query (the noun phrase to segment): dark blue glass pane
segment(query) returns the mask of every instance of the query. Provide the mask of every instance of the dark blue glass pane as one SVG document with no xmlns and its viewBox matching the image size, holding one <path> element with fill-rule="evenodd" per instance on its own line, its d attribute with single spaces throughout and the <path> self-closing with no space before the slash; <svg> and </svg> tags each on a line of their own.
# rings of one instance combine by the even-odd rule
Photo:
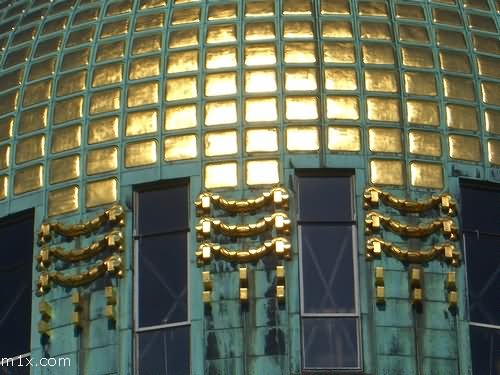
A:
<svg viewBox="0 0 500 375">
<path fill-rule="evenodd" d="M 316 177 L 308 176 L 297 177 L 299 198 L 299 220 L 304 221 L 352 221 L 354 217 L 353 212 L 352 177 L 346 176 L 320 176 Z"/>
<path fill-rule="evenodd" d="M 466 242 L 465 244 L 466 254 L 470 320 L 475 322 L 496 325 L 500 325 L 500 300 L 499 296 L 500 274 L 500 236 L 494 236 L 480 235 L 476 233 L 465 233 Z"/>
<path fill-rule="evenodd" d="M 359 368 L 357 318 L 303 318 L 302 322 L 303 326 L 303 361 L 305 369 L 350 369 Z"/>
<path fill-rule="evenodd" d="M 500 187 L 496 189 L 489 187 L 491 185 L 478 185 L 475 187 L 469 185 L 461 186 L 461 208 L 460 213 L 463 230 L 478 230 L 482 232 L 496 233 L 500 233 Z"/>
<path fill-rule="evenodd" d="M 491 328 L 480 327 L 471 325 L 470 330 L 471 348 L 473 375 L 500 375 L 500 330 Z"/>
<path fill-rule="evenodd" d="M 189 375 L 190 371 L 190 331 L 189 326 L 180 326 L 182 327 L 169 328 L 156 331 L 139 333 L 138 363 L 139 375 Z"/>
<path fill-rule="evenodd" d="M 139 261 L 138 277 L 139 287 L 139 326 L 144 327 L 177 322 L 187 320 L 187 235 L 183 232 L 144 238 L 139 241 L 138 257 Z"/>
<path fill-rule="evenodd" d="M 305 313 L 346 313 L 355 312 L 353 252 L 353 227 L 349 225 L 336 226 L 326 225 L 302 225 L 300 233 L 301 237 L 302 276 L 303 282 L 303 304 Z"/>
<path fill-rule="evenodd" d="M 138 234 L 143 235 L 168 232 L 178 230 L 185 230 L 188 226 L 188 219 L 189 205 L 188 190 L 186 185 L 178 185 L 159 190 L 146 191 L 138 193 L 138 219 L 137 228 Z"/>
</svg>

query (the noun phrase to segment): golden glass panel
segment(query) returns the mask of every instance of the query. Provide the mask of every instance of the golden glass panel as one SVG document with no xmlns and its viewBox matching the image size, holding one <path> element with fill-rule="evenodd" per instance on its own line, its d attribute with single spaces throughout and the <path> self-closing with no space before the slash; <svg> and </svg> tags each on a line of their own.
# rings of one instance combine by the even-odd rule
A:
<svg viewBox="0 0 500 375">
<path fill-rule="evenodd" d="M 461 20 L 457 12 L 453 10 L 450 10 L 442 8 L 433 8 L 432 12 L 433 16 L 433 22 L 451 25 L 461 26 L 462 24 Z"/>
<path fill-rule="evenodd" d="M 316 97 L 306 97 L 290 96 L 285 99 L 286 109 L 286 118 L 289 120 L 310 120 L 318 118 L 318 105 Z"/>
<path fill-rule="evenodd" d="M 361 143 L 360 132 L 359 128 L 353 127 L 336 127 L 332 126 L 328 128 L 328 149 L 332 151 L 353 152 L 360 151 L 361 147 Z"/>
<path fill-rule="evenodd" d="M 331 96 L 327 98 L 327 119 L 350 120 L 359 120 L 359 104 L 357 96 Z"/>
<path fill-rule="evenodd" d="M 439 47 L 447 47 L 460 49 L 464 49 L 466 48 L 464 36 L 461 32 L 457 32 L 448 30 L 441 29 L 437 29 L 436 33 L 437 35 L 437 43 Z"/>
<path fill-rule="evenodd" d="M 0 176 L 0 200 L 2 200 L 6 198 L 8 193 L 8 176 L 7 176 L 3 175 L 5 176 Z"/>
<path fill-rule="evenodd" d="M 284 27 L 283 36 L 286 38 L 297 38 L 312 39 L 314 36 L 313 26 L 311 22 L 303 21 L 284 21 Z"/>
<path fill-rule="evenodd" d="M 132 80 L 140 79 L 158 76 L 160 73 L 160 56 L 152 56 L 136 59 L 131 61 L 129 69 L 129 79 Z"/>
<path fill-rule="evenodd" d="M 130 12 L 133 4 L 129 1 L 119 1 L 113 3 L 108 6 L 106 16 L 111 16 Z"/>
<path fill-rule="evenodd" d="M 406 94 L 424 95 L 433 96 L 437 95 L 436 88 L 436 82 L 435 77 L 433 73 L 415 72 L 404 72 L 405 88 Z"/>
<path fill-rule="evenodd" d="M 198 50 L 188 50 L 190 51 L 172 52 L 168 54 L 167 67 L 167 73 L 177 73 L 182 72 L 193 71 L 198 70 Z"/>
<path fill-rule="evenodd" d="M 73 149 L 79 147 L 81 144 L 81 125 L 73 125 L 55 130 L 53 132 L 52 138 L 51 153 L 57 153 Z"/>
<path fill-rule="evenodd" d="M 90 100 L 90 114 L 94 114 L 113 111 L 120 109 L 120 89 L 116 87 L 116 89 L 101 91 L 92 94 Z"/>
<path fill-rule="evenodd" d="M 119 134 L 118 127 L 118 117 L 115 116 L 111 117 L 107 117 L 96 119 L 90 121 L 88 127 L 88 139 L 87 137 L 88 144 L 94 144 L 104 142 L 118 138 Z"/>
<path fill-rule="evenodd" d="M 32 41 L 34 38 L 36 31 L 36 27 L 32 27 L 15 33 L 11 42 L 11 45 L 14 46 L 21 44 L 28 41 Z"/>
<path fill-rule="evenodd" d="M 17 91 L 12 91 L 6 94 L 0 95 L 0 115 L 2 115 L 9 112 L 15 111 L 17 108 L 18 91 L 16 90 Z"/>
<path fill-rule="evenodd" d="M 45 101 L 50 99 L 50 92 L 52 85 L 51 79 L 31 84 L 26 87 L 24 93 L 23 106 L 27 107 L 28 106 Z"/>
<path fill-rule="evenodd" d="M 0 120 L 0 141 L 6 140 L 12 137 L 13 127 L 13 122 L 14 118 L 12 117 L 6 117 L 1 119 Z"/>
<path fill-rule="evenodd" d="M 28 80 L 30 81 L 45 77 L 54 74 L 55 70 L 55 64 L 56 58 L 53 57 L 43 61 L 31 65 Z"/>
<path fill-rule="evenodd" d="M 357 79 L 356 70 L 351 68 L 332 68 L 330 69 L 325 69 L 325 88 L 328 90 L 357 90 Z"/>
<path fill-rule="evenodd" d="M 398 99 L 380 98 L 371 97 L 367 99 L 367 112 L 369 120 L 377 121 L 400 122 L 400 108 Z"/>
<path fill-rule="evenodd" d="M 362 50 L 363 62 L 367 64 L 394 64 L 394 51 L 392 46 L 388 44 L 362 44 Z"/>
<path fill-rule="evenodd" d="M 189 104 L 187 105 L 169 107 L 166 109 L 165 120 L 165 130 L 173 130 L 197 127 L 197 113 L 195 104 Z"/>
<path fill-rule="evenodd" d="M 353 43 L 347 42 L 343 42 L 341 43 L 325 43 L 323 47 L 323 56 L 324 62 L 329 63 L 355 63 L 355 52 Z"/>
<path fill-rule="evenodd" d="M 156 35 L 151 35 L 144 37 L 134 39 L 132 45 L 132 55 L 137 55 L 152 52 L 157 52 L 161 50 L 162 38 L 162 34 L 154 34 Z"/>
<path fill-rule="evenodd" d="M 135 27 L 135 31 L 138 32 L 154 28 L 162 28 L 164 24 L 164 16 L 161 12 L 157 14 L 153 14 L 141 16 L 136 17 Z"/>
<path fill-rule="evenodd" d="M 428 101 L 408 100 L 407 104 L 408 122 L 411 123 L 425 125 L 435 126 L 439 126 L 439 111 L 437 103 Z"/>
<path fill-rule="evenodd" d="M 200 7 L 189 7 L 187 8 L 174 8 L 171 24 L 173 25 L 177 25 L 191 23 L 195 23 L 200 21 Z"/>
<path fill-rule="evenodd" d="M 274 15 L 274 1 L 268 0 L 263 0 L 265 1 L 246 2 L 245 7 L 245 17 L 259 17 L 270 16 Z"/>
<path fill-rule="evenodd" d="M 452 76 L 444 76 L 443 81 L 444 88 L 444 92 L 445 96 L 449 98 L 466 100 L 473 101 L 475 98 L 474 91 L 474 87 L 473 83 L 471 79 L 464 78 Z"/>
<path fill-rule="evenodd" d="M 80 96 L 61 101 L 56 102 L 54 109 L 53 118 L 54 124 L 58 124 L 63 122 L 81 118 L 82 116 L 83 101 L 83 97 Z"/>
<path fill-rule="evenodd" d="M 24 69 L 17 69 L 17 70 L 1 76 L 0 79 L 0 91 L 5 91 L 20 85 L 22 80 L 23 70 Z"/>
<path fill-rule="evenodd" d="M 23 163 L 43 157 L 45 154 L 45 135 L 37 135 L 28 138 L 24 138 L 17 141 L 16 148 L 15 161 L 18 165 Z"/>
<path fill-rule="evenodd" d="M 401 4 L 397 4 L 396 7 L 396 17 L 400 19 L 406 19 L 425 20 L 425 18 L 423 10 L 420 6 L 414 5 Z"/>
<path fill-rule="evenodd" d="M 0 146 L 0 170 L 2 170 L 8 168 L 10 163 L 10 144 L 5 144 Z"/>
<path fill-rule="evenodd" d="M 496 58 L 492 58 L 484 56 L 477 56 L 477 62 L 479 73 L 482 75 L 500 79 L 500 59 Z"/>
<path fill-rule="evenodd" d="M 274 23 L 270 22 L 261 22 L 259 23 L 249 23 L 245 25 L 245 40 L 251 41 L 264 40 L 273 40 L 276 36 L 275 32 Z"/>
<path fill-rule="evenodd" d="M 64 54 L 62 63 L 61 70 L 64 71 L 88 65 L 89 57 L 89 48 L 78 50 L 74 52 Z"/>
<path fill-rule="evenodd" d="M 237 122 L 237 116 L 236 101 L 231 100 L 229 101 L 224 101 L 210 102 L 206 103 L 205 108 L 205 125 L 210 126 L 222 124 L 229 124 Z"/>
<path fill-rule="evenodd" d="M 353 35 L 351 22 L 345 21 L 330 21 L 322 23 L 322 38 L 351 38 Z"/>
<path fill-rule="evenodd" d="M 468 56 L 466 54 L 460 53 L 446 52 L 440 51 L 439 55 L 440 59 L 441 69 L 446 70 L 463 73 L 471 73 L 471 68 L 469 62 Z"/>
<path fill-rule="evenodd" d="M 14 194 L 17 195 L 28 192 L 36 190 L 43 186 L 43 165 L 35 165 L 25 168 L 16 170 L 14 178 Z"/>
<path fill-rule="evenodd" d="M 311 91 L 317 89 L 316 69 L 308 69 L 302 68 L 304 69 L 286 69 L 285 76 L 285 89 L 289 91 Z"/>
<path fill-rule="evenodd" d="M 395 72 L 391 70 L 365 70 L 364 74 L 365 78 L 365 87 L 367 91 L 392 92 L 399 92 L 398 81 Z"/>
<path fill-rule="evenodd" d="M 20 135 L 44 128 L 46 127 L 47 123 L 47 113 L 48 111 L 47 106 L 43 106 L 24 111 L 21 113 L 19 122 L 17 130 L 17 134 Z"/>
<path fill-rule="evenodd" d="M 487 2 L 485 2 L 482 0 L 464 0 L 464 8 L 476 9 L 489 11 L 490 9 Z"/>
<path fill-rule="evenodd" d="M 209 7 L 208 14 L 208 19 L 209 21 L 225 19 L 232 19 L 236 18 L 237 14 L 237 8 L 236 4 L 223 4 L 219 5 L 213 5 Z"/>
<path fill-rule="evenodd" d="M 227 162 L 229 163 L 207 164 L 205 167 L 205 172 L 204 185 L 206 189 L 210 189 L 226 187 L 233 187 L 238 185 L 238 181 L 237 162 Z"/>
<path fill-rule="evenodd" d="M 216 96 L 225 95 L 236 94 L 237 90 L 236 81 L 236 73 L 232 72 L 224 72 L 226 73 L 207 74 L 205 81 L 205 96 Z"/>
<path fill-rule="evenodd" d="M 207 32 L 206 41 L 208 44 L 219 43 L 231 42 L 236 41 L 236 26 L 233 24 L 229 25 L 223 25 L 209 26 Z"/>
<path fill-rule="evenodd" d="M 409 149 L 410 153 L 418 155 L 440 157 L 442 153 L 441 138 L 439 133 L 419 131 L 410 131 L 408 136 L 409 138 Z"/>
<path fill-rule="evenodd" d="M 283 14 L 286 15 L 306 15 L 311 14 L 311 1 L 309 0 L 284 0 L 282 4 L 283 10 Z"/>
<path fill-rule="evenodd" d="M 96 56 L 96 62 L 100 62 L 115 59 L 119 59 L 123 58 L 124 54 L 125 42 L 124 40 L 120 40 L 112 43 L 100 44 L 97 49 Z"/>
<path fill-rule="evenodd" d="M 425 43 L 429 43 L 429 37 L 426 28 L 422 27 L 407 25 L 399 24 L 399 39 L 402 41 L 410 42 Z"/>
<path fill-rule="evenodd" d="M 144 134 L 152 133 L 157 131 L 157 110 L 149 110 L 147 111 L 133 112 L 127 114 L 126 128 L 125 132 L 126 136 L 132 136 Z"/>
<path fill-rule="evenodd" d="M 162 7 L 166 5 L 166 1 L 164 0 L 141 0 L 140 3 L 140 9 L 149 9 L 151 8 Z"/>
<path fill-rule="evenodd" d="M 104 24 L 103 24 L 100 35 L 100 38 L 103 39 L 110 37 L 115 36 L 126 34 L 127 34 L 128 30 L 128 19 L 124 19 L 117 21 Z"/>
<path fill-rule="evenodd" d="M 486 110 L 485 113 L 485 119 L 486 131 L 487 131 L 494 134 L 500 135 L 500 111 L 490 110 Z"/>
<path fill-rule="evenodd" d="M 314 43 L 300 42 L 295 42 L 291 43 L 285 43 L 284 50 L 284 61 L 287 63 L 312 63 L 316 62 L 316 57 L 315 50 L 316 48 Z"/>
<path fill-rule="evenodd" d="M 497 38 L 493 38 L 482 36 L 476 34 L 472 34 L 474 49 L 479 52 L 483 52 L 488 53 L 499 55 L 500 53 L 500 42 Z"/>
<path fill-rule="evenodd" d="M 192 46 L 198 46 L 198 31 L 197 27 L 192 29 L 185 29 L 176 31 L 172 31 L 170 34 L 169 44 L 169 48 L 178 48 Z"/>
<path fill-rule="evenodd" d="M 339 0 L 335 1 L 327 0 L 321 0 L 321 7 L 320 11 L 322 15 L 346 15 L 350 14 L 350 9 L 348 0 Z"/>
<path fill-rule="evenodd" d="M 495 22 L 489 17 L 484 16 L 480 16 L 476 14 L 469 14 L 468 16 L 469 24 L 470 28 L 490 32 L 496 33 L 497 29 L 495 25 Z"/>
<path fill-rule="evenodd" d="M 80 177 L 80 159 L 79 155 L 72 155 L 56 159 L 52 159 L 50 162 L 49 175 L 49 183 L 54 184 L 74 179 Z"/>
<path fill-rule="evenodd" d="M 84 44 L 91 42 L 93 39 L 95 30 L 94 26 L 91 26 L 84 28 L 74 31 L 71 32 L 68 39 L 66 43 L 66 47 L 72 47 L 77 45 Z"/>
<path fill-rule="evenodd" d="M 196 77 L 184 77 L 180 78 L 167 79 L 166 83 L 166 100 L 169 101 L 186 99 L 193 98 L 197 97 L 197 82 Z"/>
<path fill-rule="evenodd" d="M 481 159 L 481 149 L 480 142 L 479 138 L 475 137 L 471 137 L 458 135 L 451 135 L 448 137 L 449 143 L 449 153 L 451 158 L 469 161 L 474 161 L 479 162 Z"/>
<path fill-rule="evenodd" d="M 441 164 L 437 164 L 420 162 L 410 162 L 410 168 L 411 184 L 412 186 L 428 188 L 441 189 L 443 188 L 443 169 Z"/>
<path fill-rule="evenodd" d="M 217 132 L 209 132 L 205 134 L 204 147 L 204 152 L 206 156 L 213 156 L 230 155 L 238 153 L 238 133 L 234 130 L 229 131 Z"/>
<path fill-rule="evenodd" d="M 125 149 L 125 167 L 129 168 L 148 165 L 156 163 L 157 159 L 157 145 L 156 141 L 152 140 L 130 143 L 126 144 Z"/>
<path fill-rule="evenodd" d="M 276 98 L 272 97 L 273 98 L 247 98 L 245 101 L 245 120 L 248 122 L 260 122 L 275 121 L 278 119 L 277 108 L 277 102 Z"/>
<path fill-rule="evenodd" d="M 384 2 L 368 1 L 358 2 L 358 7 L 359 15 L 366 16 L 386 16 L 388 15 L 385 3 Z"/>
<path fill-rule="evenodd" d="M 118 147 L 111 147 L 96 149 L 88 150 L 87 152 L 86 171 L 87 175 L 91 175 L 108 172 L 118 169 Z"/>
<path fill-rule="evenodd" d="M 278 151 L 278 130 L 275 128 L 262 128 L 258 129 L 246 129 L 246 144 L 245 148 L 247 153 L 260 152 L 274 152 Z"/>
<path fill-rule="evenodd" d="M 299 127 L 287 127 L 286 132 L 286 143 L 288 151 L 318 151 L 320 147 L 319 134 L 318 128 L 313 126 L 303 126 Z"/>
<path fill-rule="evenodd" d="M 120 83 L 123 79 L 123 65 L 120 63 L 111 64 L 101 65 L 95 68 L 94 67 L 94 72 L 92 78 L 92 87 L 95 87 L 111 85 L 114 83 Z"/>
<path fill-rule="evenodd" d="M 77 25 L 82 24 L 88 22 L 97 20 L 100 8 L 96 7 L 95 7 L 78 12 L 74 17 L 73 21 L 73 25 Z"/>
<path fill-rule="evenodd" d="M 496 165 L 500 165 L 500 141 L 490 139 L 488 142 L 488 159 L 490 163 Z"/>
<path fill-rule="evenodd" d="M 268 92 L 274 92 L 277 90 L 276 75 L 275 70 L 269 69 L 265 70 L 250 70 L 245 72 L 245 92 L 249 93 Z"/>
<path fill-rule="evenodd" d="M 276 47 L 272 44 L 254 44 L 245 47 L 245 65 L 250 66 L 267 65 L 276 64 Z"/>
<path fill-rule="evenodd" d="M 279 173 L 279 164 L 277 160 L 257 160 L 253 161 L 246 161 L 246 183 L 249 185 L 263 185 L 276 184 L 280 182 Z"/>
<path fill-rule="evenodd" d="M 360 26 L 360 34 L 362 39 L 372 39 L 391 40 L 391 32 L 388 24 L 379 22 L 362 22 Z"/>
<path fill-rule="evenodd" d="M 412 67 L 425 68 L 431 68 L 434 66 L 433 61 L 432 50 L 426 48 L 402 47 L 401 50 L 402 56 L 402 60 L 404 65 Z"/>
<path fill-rule="evenodd" d="M 489 82 L 481 82 L 481 89 L 483 102 L 490 104 L 499 105 L 500 105 L 500 85 L 499 83 Z"/>
<path fill-rule="evenodd" d="M 127 106 L 130 108 L 149 104 L 153 104 L 158 103 L 158 82 L 154 81 L 156 82 L 151 82 L 129 85 L 127 94 L 128 96 Z"/>
<path fill-rule="evenodd" d="M 39 42 L 38 43 L 35 52 L 35 57 L 39 57 L 52 53 L 59 51 L 61 43 L 61 37 L 57 37 Z"/>
<path fill-rule="evenodd" d="M 57 96 L 62 96 L 81 91 L 85 89 L 86 75 L 86 70 L 81 70 L 76 72 L 70 73 L 63 75 L 58 79 L 57 86 Z"/>
<path fill-rule="evenodd" d="M 53 20 L 51 20 L 45 23 L 43 27 L 42 34 L 49 34 L 55 32 L 60 31 L 64 29 L 68 17 L 64 16 Z"/>
<path fill-rule="evenodd" d="M 450 128 L 472 131 L 478 130 L 478 125 L 476 109 L 472 107 L 451 104 L 446 105 L 447 126 Z"/>
<path fill-rule="evenodd" d="M 401 133 L 400 129 L 388 128 L 369 128 L 369 145 L 370 151 L 375 152 L 379 152 L 398 153 L 402 152 L 402 147 Z"/>
<path fill-rule="evenodd" d="M 110 179 L 88 182 L 86 186 L 86 207 L 88 208 L 112 203 L 117 201 L 118 192 L 117 191 L 118 186 L 116 178 L 110 178 Z"/>
<path fill-rule="evenodd" d="M 370 160 L 371 183 L 378 185 L 392 185 L 403 186 L 405 183 L 403 162 L 399 160 L 375 159 Z"/>
<path fill-rule="evenodd" d="M 197 150 L 196 135 L 183 135 L 179 136 L 166 137 L 164 143 L 164 161 L 171 161 L 184 160 L 189 159 L 196 158 L 197 154 Z"/>
<path fill-rule="evenodd" d="M 236 48 L 232 47 L 218 47 L 207 49 L 206 54 L 206 69 L 215 69 L 227 67 L 233 67 L 237 66 L 237 61 Z M 197 70 L 197 64 L 196 67 Z"/>
<path fill-rule="evenodd" d="M 9 52 L 5 60 L 4 64 L 4 68 L 6 68 L 19 64 L 24 63 L 26 62 L 30 52 L 30 47 L 25 47 L 25 48 L 11 52 Z"/>
<path fill-rule="evenodd" d="M 79 199 L 78 201 L 79 191 L 79 186 L 71 186 L 66 188 L 50 191 L 48 194 L 48 216 L 50 217 L 67 213 L 75 211 L 78 209 Z"/>
</svg>

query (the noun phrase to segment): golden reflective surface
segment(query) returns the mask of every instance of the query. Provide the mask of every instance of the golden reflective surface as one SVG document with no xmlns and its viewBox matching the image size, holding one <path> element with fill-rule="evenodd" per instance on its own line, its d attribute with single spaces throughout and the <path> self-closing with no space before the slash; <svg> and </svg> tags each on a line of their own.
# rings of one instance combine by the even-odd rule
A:
<svg viewBox="0 0 500 375">
<path fill-rule="evenodd" d="M 256 161 L 246 161 L 246 183 L 249 185 L 267 185 L 276 184 L 280 182 L 279 175 L 279 166 L 277 160 L 260 160 Z"/>
<path fill-rule="evenodd" d="M 478 126 L 476 109 L 474 107 L 470 107 L 450 104 L 446 106 L 447 126 L 451 128 L 472 131 L 478 130 Z"/>
<path fill-rule="evenodd" d="M 404 176 L 404 169 L 403 162 L 398 160 L 376 159 L 370 160 L 370 171 L 371 181 L 373 184 L 386 185 L 394 185 L 399 186 L 403 185 L 405 181 Z"/>
<path fill-rule="evenodd" d="M 90 121 L 88 127 L 88 137 L 87 139 L 89 144 L 93 144 L 97 143 L 104 142 L 118 138 L 118 117 L 106 117 L 95 120 Z"/>
<path fill-rule="evenodd" d="M 449 156 L 454 159 L 458 159 L 468 161 L 481 161 L 480 143 L 479 138 L 466 136 L 455 135 L 451 135 L 448 137 L 449 143 Z"/>
<path fill-rule="evenodd" d="M 320 149 L 319 138 L 319 130 L 317 127 L 307 126 L 302 126 L 300 127 L 288 127 L 286 130 L 286 146 L 288 151 L 317 151 Z"/>
<path fill-rule="evenodd" d="M 188 105 L 168 107 L 166 110 L 165 119 L 165 130 L 172 130 L 188 128 L 195 127 L 197 123 L 196 105 Z"/>
<path fill-rule="evenodd" d="M 439 133 L 420 131 L 410 131 L 408 135 L 409 139 L 409 149 L 410 153 L 418 155 L 439 157 L 442 153 L 441 142 L 441 138 Z"/>
<path fill-rule="evenodd" d="M 183 135 L 179 136 L 166 137 L 164 141 L 164 161 L 173 161 L 191 159 L 196 158 L 198 154 L 197 149 L 197 144 L 196 135 Z"/>
<path fill-rule="evenodd" d="M 365 70 L 364 75 L 365 73 L 365 87 L 367 91 L 391 92 L 393 93 L 399 91 L 398 85 L 398 81 L 394 72 L 389 70 Z"/>
<path fill-rule="evenodd" d="M 119 109 L 120 105 L 120 89 L 113 89 L 109 90 L 97 92 L 91 95 L 90 102 L 90 113 L 94 114 L 113 111 Z"/>
<path fill-rule="evenodd" d="M 285 102 L 286 110 L 286 119 L 291 120 L 310 120 L 317 119 L 319 115 L 318 112 L 318 105 L 316 97 L 287 97 Z"/>
<path fill-rule="evenodd" d="M 81 125 L 73 125 L 54 130 L 52 136 L 51 153 L 57 153 L 65 151 L 79 147 L 81 143 Z"/>
<path fill-rule="evenodd" d="M 43 186 L 43 172 L 44 168 L 41 164 L 32 166 L 17 170 L 14 176 L 14 194 L 16 195 L 35 190 Z"/>
<path fill-rule="evenodd" d="M 436 164 L 420 162 L 410 162 L 410 177 L 412 186 L 439 189 L 443 189 L 443 173 L 442 168 L 440 164 Z"/>
<path fill-rule="evenodd" d="M 53 190 L 48 193 L 48 211 L 47 213 L 49 217 L 59 215 L 65 213 L 76 211 L 78 208 L 79 203 L 78 200 L 79 194 L 79 190 L 78 186 L 71 186 L 66 188 L 55 190 Z"/>
<path fill-rule="evenodd" d="M 16 151 L 15 160 L 16 164 L 20 164 L 43 157 L 45 154 L 45 137 L 46 136 L 42 135 L 35 136 L 18 140 L 16 147 Z"/>
<path fill-rule="evenodd" d="M 249 122 L 259 122 L 276 121 L 278 117 L 277 112 L 277 103 L 276 98 L 271 98 L 246 99 L 245 104 L 245 120 Z"/>
<path fill-rule="evenodd" d="M 328 128 L 328 150 L 334 151 L 353 152 L 360 151 L 361 147 L 361 142 L 360 129 L 355 127 L 346 127 L 348 126 L 336 127 L 332 126 Z"/>
<path fill-rule="evenodd" d="M 24 111 L 21 114 L 18 125 L 17 134 L 21 135 L 27 133 L 47 127 L 47 115 L 48 109 L 46 105 L 41 107 L 37 107 L 30 110 Z"/>
<path fill-rule="evenodd" d="M 143 166 L 151 164 L 156 163 L 157 159 L 157 141 L 152 140 L 131 143 L 125 144 L 125 168 Z"/>
<path fill-rule="evenodd" d="M 352 120 L 359 120 L 359 105 L 358 98 L 354 96 L 332 96 L 327 98 L 327 118 L 331 119 Z"/>
<path fill-rule="evenodd" d="M 246 134 L 246 138 L 245 149 L 247 153 L 262 152 L 274 152 L 278 151 L 278 133 L 277 129 L 273 128 L 261 128 L 259 129 L 248 129 L 245 134 Z"/>
<path fill-rule="evenodd" d="M 206 189 L 220 188 L 225 187 L 233 187 L 238 185 L 238 179 L 237 162 L 228 162 L 230 163 L 206 164 L 204 171 L 204 185 Z"/>
<path fill-rule="evenodd" d="M 87 154 L 86 169 L 87 175 L 91 175 L 108 172 L 118 169 L 118 147 L 111 147 L 96 149 L 89 150 Z"/>
<path fill-rule="evenodd" d="M 205 134 L 204 143 L 204 152 L 206 156 L 214 156 L 229 155 L 234 154 L 238 152 L 238 146 L 237 131 L 225 131 L 223 132 L 210 132 Z"/>
<path fill-rule="evenodd" d="M 80 176 L 80 159 L 79 155 L 70 155 L 62 158 L 52 159 L 49 165 L 49 183 L 54 184 L 74 179 Z"/>
<path fill-rule="evenodd" d="M 113 203 L 113 202 L 117 201 L 118 191 L 117 180 L 113 178 L 110 179 L 88 182 L 86 186 L 86 193 L 85 197 L 86 207 L 93 207 L 101 205 Z"/>
<path fill-rule="evenodd" d="M 81 118 L 83 115 L 83 96 L 79 96 L 74 98 L 58 101 L 56 103 L 54 109 L 53 116 L 53 120 L 54 124 L 58 124 L 64 122 Z"/>
<path fill-rule="evenodd" d="M 386 128 L 370 128 L 368 132 L 369 134 L 369 147 L 370 151 L 375 152 L 379 152 L 398 153 L 402 152 L 402 138 L 400 129 Z"/>
<path fill-rule="evenodd" d="M 126 123 L 125 136 L 132 136 L 151 133 L 156 132 L 158 128 L 157 125 L 157 110 L 151 110 L 149 111 L 144 111 L 128 113 Z"/>
<path fill-rule="evenodd" d="M 496 165 L 500 165 L 500 141 L 498 140 L 489 140 L 488 143 L 488 159 L 490 163 Z"/>
<path fill-rule="evenodd" d="M 408 122 L 416 124 L 434 126 L 439 126 L 439 119 L 440 119 L 438 106 L 436 102 L 426 101 L 408 100 L 407 104 Z"/>
</svg>

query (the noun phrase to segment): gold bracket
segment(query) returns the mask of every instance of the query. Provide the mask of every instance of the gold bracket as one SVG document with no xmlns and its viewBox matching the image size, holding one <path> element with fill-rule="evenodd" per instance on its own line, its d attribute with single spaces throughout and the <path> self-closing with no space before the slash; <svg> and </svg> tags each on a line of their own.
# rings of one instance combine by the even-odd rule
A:
<svg viewBox="0 0 500 375">
<path fill-rule="evenodd" d="M 413 305 L 420 305 L 423 300 L 423 270 L 421 267 L 412 265 L 409 269 L 408 273 L 409 279 L 411 299 Z"/>
<path fill-rule="evenodd" d="M 245 303 L 247 303 L 249 298 L 248 293 L 248 271 L 247 267 L 240 267 L 239 270 L 239 281 L 240 286 L 239 293 L 240 302 Z"/>
<path fill-rule="evenodd" d="M 447 292 L 447 298 L 450 310 L 454 310 L 457 309 L 458 305 L 458 298 L 456 280 L 456 273 L 457 272 L 453 271 L 452 272 L 448 272 L 447 275 L 445 285 Z"/>
<path fill-rule="evenodd" d="M 375 267 L 375 292 L 376 302 L 379 306 L 385 304 L 385 294 L 384 273 L 384 268 L 382 267 Z"/>
<path fill-rule="evenodd" d="M 115 308 L 117 304 L 117 298 L 115 288 L 112 286 L 107 286 L 104 291 L 104 295 L 106 300 L 106 304 L 104 312 L 104 314 L 109 320 L 116 321 L 116 315 Z"/>
<path fill-rule="evenodd" d="M 203 301 L 206 305 L 207 304 L 211 303 L 212 283 L 210 272 L 211 271 L 203 271 L 202 274 L 203 288 L 204 286 L 203 295 Z"/>
<path fill-rule="evenodd" d="M 80 328 L 82 327 L 81 314 L 81 310 L 83 309 L 81 297 L 80 293 L 77 291 L 73 291 L 71 298 L 71 301 L 73 305 L 74 311 L 72 312 L 71 321 L 75 328 Z"/>
<path fill-rule="evenodd" d="M 279 265 L 277 266 L 276 267 L 276 280 L 277 278 L 276 287 L 276 297 L 279 303 L 284 303 L 285 301 L 286 296 L 285 289 L 285 268 L 283 265 Z"/>
</svg>

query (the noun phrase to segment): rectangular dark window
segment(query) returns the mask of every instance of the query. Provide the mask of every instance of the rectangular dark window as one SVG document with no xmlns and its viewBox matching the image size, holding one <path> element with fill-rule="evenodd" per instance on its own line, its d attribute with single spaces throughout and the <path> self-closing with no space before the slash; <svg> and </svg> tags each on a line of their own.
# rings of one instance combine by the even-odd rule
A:
<svg viewBox="0 0 500 375">
<path fill-rule="evenodd" d="M 460 217 L 463 230 L 463 243 L 465 255 L 467 282 L 468 312 L 470 323 L 470 337 L 473 375 L 500 375 L 500 300 L 498 291 L 500 283 L 500 185 L 475 183 L 467 181 L 461 181 L 461 204 Z"/>
<path fill-rule="evenodd" d="M 0 237 L 3 243 L 2 260 L 0 267 L 0 358 L 9 358 L 29 355 L 30 349 L 31 327 L 32 281 L 34 222 L 33 211 L 28 211 L 19 214 L 13 215 L 0 219 Z M 4 368 L 0 367 L 0 372 L 11 371 L 8 367 Z M 19 364 L 19 358 L 15 364 Z"/>
<path fill-rule="evenodd" d="M 190 331 L 188 257 L 189 207 L 189 191 L 187 182 L 177 182 L 137 190 L 135 194 L 135 223 L 134 227 L 136 267 L 136 288 L 135 319 L 137 362 L 136 368 L 139 375 L 157 374 L 174 375 L 187 375 L 190 371 Z"/>
<path fill-rule="evenodd" d="M 357 297 L 356 238 L 356 228 L 354 204 L 353 174 L 338 174 L 320 170 L 312 172 L 300 172 L 296 177 L 296 190 L 298 194 L 298 221 L 300 248 L 301 288 L 302 354 L 303 366 L 304 370 L 357 370 L 361 368 L 360 357 L 359 311 Z"/>
</svg>

